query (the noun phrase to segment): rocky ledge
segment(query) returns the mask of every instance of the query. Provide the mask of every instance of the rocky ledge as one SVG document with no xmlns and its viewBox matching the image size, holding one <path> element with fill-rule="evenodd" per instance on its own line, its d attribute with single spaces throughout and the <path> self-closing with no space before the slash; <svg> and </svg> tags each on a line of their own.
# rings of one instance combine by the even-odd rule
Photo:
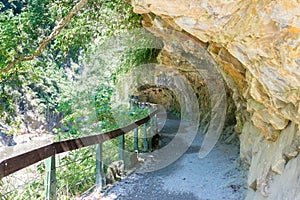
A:
<svg viewBox="0 0 300 200">
<path fill-rule="evenodd" d="M 134 11 L 144 16 L 144 27 L 165 40 L 164 52 L 172 53 L 163 29 L 173 29 L 198 41 L 199 47 L 206 52 L 214 61 L 228 87 L 236 109 L 235 115 L 236 121 L 235 132 L 239 134 L 241 157 L 249 166 L 248 184 L 250 188 L 246 199 L 300 199 L 300 173 L 299 169 L 300 161 L 299 153 L 300 149 L 300 25 L 300 2 L 295 0 L 287 1 L 240 0 L 234 1 L 216 0 L 167 0 L 163 1 L 153 0 L 132 0 Z M 195 50 L 184 45 L 183 40 L 181 48 L 188 53 L 193 54 Z"/>
</svg>

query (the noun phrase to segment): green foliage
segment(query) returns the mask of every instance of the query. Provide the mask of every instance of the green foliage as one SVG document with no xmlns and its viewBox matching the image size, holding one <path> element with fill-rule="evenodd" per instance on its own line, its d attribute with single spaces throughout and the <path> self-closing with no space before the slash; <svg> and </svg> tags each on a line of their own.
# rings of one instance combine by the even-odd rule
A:
<svg viewBox="0 0 300 200">
<path fill-rule="evenodd" d="M 121 69 L 122 70 L 126 69 L 125 70 L 126 73 L 128 70 L 144 64 L 157 62 L 156 59 L 157 56 L 159 52 L 160 51 L 156 49 L 146 48 L 135 49 L 133 48 L 134 49 L 129 49 L 122 57 L 120 61 L 120 65 L 124 66 Z M 117 74 L 121 74 L 120 73 L 120 68 L 117 73 Z"/>
<path fill-rule="evenodd" d="M 56 156 L 56 173 L 57 187 L 56 192 L 59 199 L 73 199 L 80 194 L 82 194 L 93 186 L 95 182 L 95 151 L 94 147 L 87 147 L 82 149 L 69 152 L 67 155 L 63 155 Z M 24 186 L 19 188 L 6 196 L 6 199 L 22 200 L 25 199 L 44 199 L 45 195 L 45 191 L 44 182 L 46 171 L 44 162 L 40 162 L 37 168 L 37 173 L 33 182 Z M 12 184 L 0 181 L 0 187 L 2 183 L 3 184 Z"/>
<path fill-rule="evenodd" d="M 45 120 L 44 116 L 47 111 L 55 111 L 61 98 L 59 94 L 63 92 L 66 80 L 63 70 L 55 68 L 55 69 L 44 67 L 40 65 L 34 65 L 35 68 L 29 68 L 24 71 L 17 71 L 13 73 L 2 77 L 2 82 L 0 82 L 0 114 L 1 118 L 0 122 L 16 128 L 12 130 L 18 131 L 18 125 L 23 122 L 26 122 L 26 112 L 31 111 L 38 117 L 34 120 L 42 121 Z M 47 65 L 47 61 L 43 65 Z"/>
<path fill-rule="evenodd" d="M 104 132 L 117 128 L 117 124 L 112 113 L 112 105 L 111 98 L 113 91 L 113 89 L 108 85 L 102 85 L 98 88 L 97 92 L 98 92 L 95 96 L 95 104 L 97 117 L 98 119 L 101 123 L 101 130 Z"/>
<path fill-rule="evenodd" d="M 62 199 L 67 199 L 71 197 L 75 198 L 78 194 L 82 194 L 93 186 L 95 182 L 95 161 L 96 163 L 95 155 L 95 151 L 94 147 L 89 147 L 74 151 L 73 151 L 62 157 L 59 161 L 59 165 L 57 168 L 57 175 L 56 173 L 57 180 L 57 184 L 58 196 Z"/>
<path fill-rule="evenodd" d="M 132 12 L 131 6 L 122 0 L 114 0 L 110 1 L 100 0 L 89 1 L 87 5 L 82 9 L 50 44 L 46 48 L 43 55 L 31 61 L 23 62 L 17 65 L 9 72 L 0 74 L 0 114 L 1 118 L 0 122 L 9 125 L 13 128 L 13 132 L 17 132 L 23 122 L 25 124 L 26 112 L 31 111 L 36 115 L 41 116 L 39 121 L 48 121 L 46 113 L 65 113 L 71 122 L 76 117 L 76 113 L 70 116 L 74 101 L 70 91 L 75 77 L 80 71 L 80 66 L 74 68 L 74 64 L 78 65 L 80 57 L 88 57 L 88 50 L 95 40 L 103 42 L 111 36 L 120 32 L 140 26 L 140 16 Z M 61 19 L 67 15 L 70 10 L 78 1 L 65 0 L 59 1 L 28 0 L 19 3 L 13 2 L 1 4 L 2 7 L 0 15 L 0 70 L 4 68 L 13 61 L 33 54 L 40 43 L 50 34 Z M 68 118 L 64 121 L 68 123 Z M 71 75 L 68 71 L 72 71 Z"/>
<path fill-rule="evenodd" d="M 25 196 L 26 197 L 31 197 L 33 199 L 44 199 L 45 194 L 44 194 L 43 190 L 40 189 L 43 188 L 44 184 L 44 181 L 42 180 L 38 181 L 36 181 L 31 184 L 26 185 L 25 187 L 21 189 L 22 191 L 23 192 L 17 191 L 16 190 L 14 194 L 13 195 L 14 197 L 10 199 L 18 200 L 23 200 Z M 11 198 L 7 198 L 9 199 Z"/>
</svg>

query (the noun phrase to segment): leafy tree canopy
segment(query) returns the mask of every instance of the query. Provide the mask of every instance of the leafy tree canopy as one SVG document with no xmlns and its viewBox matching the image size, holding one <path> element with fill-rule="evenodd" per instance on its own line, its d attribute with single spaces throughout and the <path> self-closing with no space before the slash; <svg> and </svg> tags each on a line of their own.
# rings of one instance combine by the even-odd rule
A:
<svg viewBox="0 0 300 200">
<path fill-rule="evenodd" d="M 65 115 L 71 112 L 72 104 L 70 90 L 74 80 L 81 69 L 80 58 L 88 56 L 95 39 L 101 43 L 111 36 L 126 30 L 140 27 L 140 16 L 132 12 L 132 6 L 122 0 L 95 0 L 91 1 L 85 0 L 51 0 L 47 1 L 41 0 L 22 0 L 18 1 L 0 0 L 0 7 L 0 111 L 0 131 L 12 132 L 25 130 L 30 133 L 30 125 L 33 129 L 44 126 L 42 130 L 52 131 L 61 117 L 59 113 L 63 112 Z"/>
</svg>

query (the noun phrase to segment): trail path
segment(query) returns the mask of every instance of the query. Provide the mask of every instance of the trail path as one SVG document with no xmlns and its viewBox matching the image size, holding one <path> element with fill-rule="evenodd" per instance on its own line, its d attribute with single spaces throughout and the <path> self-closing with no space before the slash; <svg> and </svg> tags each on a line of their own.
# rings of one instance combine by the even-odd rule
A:
<svg viewBox="0 0 300 200">
<path fill-rule="evenodd" d="M 245 171 L 238 166 L 238 146 L 226 144 L 219 142 L 209 154 L 209 155 L 202 159 L 197 156 L 203 139 L 203 135 L 197 134 L 195 139 L 185 154 L 172 164 L 162 169 L 147 173 L 139 173 L 139 170 L 132 174 L 113 186 L 111 190 L 107 191 L 102 199 L 135 200 L 219 200 L 223 199 L 230 200 L 243 200 L 246 192 L 246 184 Z M 165 124 L 160 124 L 164 128 L 159 132 L 163 135 L 162 142 L 165 145 L 172 140 L 178 129 L 180 121 L 179 119 L 172 117 L 166 120 Z M 147 160 L 141 167 L 144 168 L 148 165 L 154 165 L 159 161 L 152 157 Z"/>
</svg>

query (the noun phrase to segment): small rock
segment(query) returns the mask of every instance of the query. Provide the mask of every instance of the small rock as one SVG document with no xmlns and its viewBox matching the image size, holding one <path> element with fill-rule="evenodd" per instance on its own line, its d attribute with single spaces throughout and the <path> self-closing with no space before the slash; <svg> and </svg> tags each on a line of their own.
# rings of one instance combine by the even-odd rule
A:
<svg viewBox="0 0 300 200">
<path fill-rule="evenodd" d="M 0 146 L 13 146 L 17 144 L 14 139 L 13 135 L 10 135 L 0 132 Z"/>
<path fill-rule="evenodd" d="M 285 159 L 281 159 L 277 161 L 276 162 L 272 167 L 272 171 L 275 173 L 280 175 L 280 173 L 281 175 L 285 167 L 286 161 Z"/>
<path fill-rule="evenodd" d="M 285 155 L 290 159 L 295 158 L 298 154 L 298 152 L 296 151 L 294 151 Z"/>
</svg>

